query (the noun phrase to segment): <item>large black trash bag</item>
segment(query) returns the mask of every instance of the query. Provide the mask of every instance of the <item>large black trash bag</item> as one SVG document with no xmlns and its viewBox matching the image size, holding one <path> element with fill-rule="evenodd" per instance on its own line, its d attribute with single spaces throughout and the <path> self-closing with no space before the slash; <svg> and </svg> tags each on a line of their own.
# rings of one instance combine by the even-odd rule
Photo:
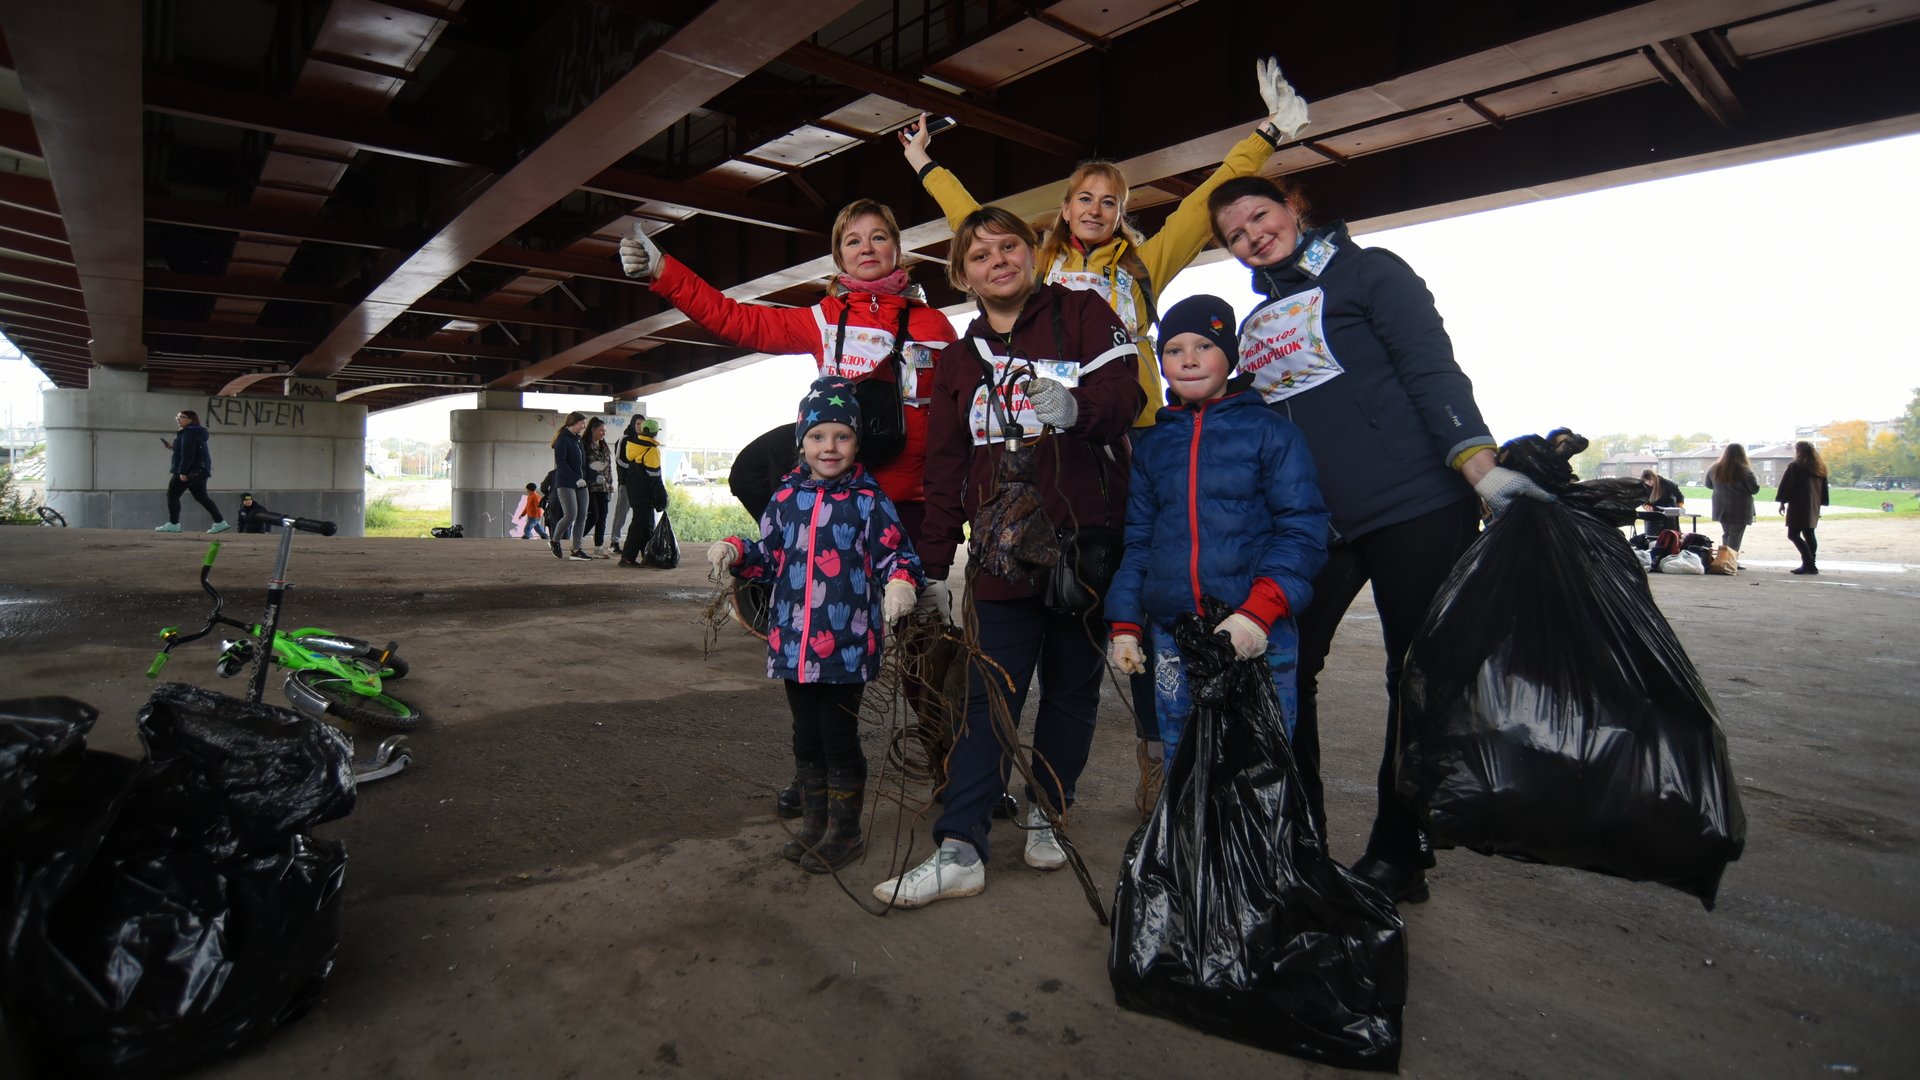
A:
<svg viewBox="0 0 1920 1080">
<path fill-rule="evenodd" d="M 640 560 L 646 565 L 667 569 L 677 568 L 679 561 L 679 549 L 669 516 L 663 511 L 644 547 Z"/>
<path fill-rule="evenodd" d="M 31 851 L 0 846 L 7 880 L 24 882 L 6 911 L 5 967 L 0 969 L 0 1007 L 44 1076 L 164 1077 L 226 1053 L 298 1015 L 315 997 L 336 952 L 345 847 L 305 835 L 308 828 L 352 810 L 351 750 L 337 729 L 295 713 L 171 683 L 158 689 L 138 720 L 152 759 L 145 764 L 87 751 L 88 776 L 60 786 L 52 826 Z"/>
<path fill-rule="evenodd" d="M 1566 477 L 1531 467 L 1527 455 L 1502 455 L 1562 498 L 1553 505 L 1522 498 L 1490 525 L 1458 563 L 1434 603 L 1406 658 L 1400 693 L 1399 793 L 1425 818 L 1436 844 L 1663 883 L 1696 896 L 1711 910 L 1724 867 L 1742 853 L 1745 824 L 1714 705 L 1685 651 L 1656 605 L 1631 546 L 1612 523 L 1581 508 Z"/>
<path fill-rule="evenodd" d="M 35 697 L 0 702 L 0 837 L 7 837 L 22 823 L 35 816 L 44 791 L 78 766 L 84 754 L 84 739 L 98 717 L 97 709 L 74 699 L 62 697 Z"/>
<path fill-rule="evenodd" d="M 1189 613 L 1176 622 L 1175 637 L 1185 657 L 1196 707 L 1153 813 L 1129 843 L 1116 894 L 1109 968 L 1117 1002 L 1124 1007 L 1173 1019 L 1210 1033 L 1343 1068 L 1396 1070 L 1408 971 L 1402 924 L 1387 897 L 1331 860 L 1316 836 L 1286 736 L 1281 704 L 1264 660 L 1237 662 L 1230 645 L 1207 631 L 1230 611 L 1208 597 L 1206 623 Z"/>
</svg>

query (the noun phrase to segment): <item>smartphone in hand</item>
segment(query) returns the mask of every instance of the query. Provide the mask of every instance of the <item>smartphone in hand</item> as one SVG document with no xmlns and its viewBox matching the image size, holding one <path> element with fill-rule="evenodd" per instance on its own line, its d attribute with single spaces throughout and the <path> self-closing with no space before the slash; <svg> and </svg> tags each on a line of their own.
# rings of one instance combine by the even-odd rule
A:
<svg viewBox="0 0 1920 1080">
<path fill-rule="evenodd" d="M 927 122 L 927 131 L 929 135 L 938 133 L 949 128 L 957 125 L 957 121 L 951 116 L 933 116 Z M 917 122 L 907 126 L 907 132 L 911 135 L 918 135 L 919 126 Z"/>
</svg>

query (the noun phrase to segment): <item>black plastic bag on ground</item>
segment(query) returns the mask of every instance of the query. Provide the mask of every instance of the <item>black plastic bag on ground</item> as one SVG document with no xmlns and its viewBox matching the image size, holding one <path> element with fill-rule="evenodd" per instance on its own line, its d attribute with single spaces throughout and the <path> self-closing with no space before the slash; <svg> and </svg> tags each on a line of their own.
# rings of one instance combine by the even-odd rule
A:
<svg viewBox="0 0 1920 1080">
<path fill-rule="evenodd" d="M 677 568 L 679 561 L 679 550 L 669 516 L 663 511 L 642 552 L 641 561 L 647 565 L 665 569 Z"/>
<path fill-rule="evenodd" d="M 84 753 L 84 740 L 97 718 L 98 710 L 74 699 L 62 697 L 36 697 L 0 702 L 0 837 L 11 836 L 17 826 L 40 813 L 38 804 L 46 789 L 79 765 Z"/>
<path fill-rule="evenodd" d="M 1345 1068 L 1396 1070 L 1408 970 L 1402 924 L 1388 898 L 1331 860 L 1316 837 L 1287 740 L 1281 704 L 1264 661 L 1236 662 L 1230 645 L 1206 630 L 1230 612 L 1209 597 L 1206 623 L 1188 613 L 1175 624 L 1176 639 L 1186 658 L 1195 708 L 1153 813 L 1129 843 L 1116 894 L 1109 971 L 1119 1005 L 1186 1023 L 1201 1031 Z"/>
<path fill-rule="evenodd" d="M 4 956 L 0 954 L 0 1009 L 44 1076 L 155 1077 L 169 1075 L 226 1053 L 291 1019 L 312 1003 L 336 950 L 345 847 L 304 831 L 353 808 L 350 752 L 340 732 L 311 718 L 190 687 L 161 686 L 138 719 L 153 760 L 143 763 L 86 751 L 80 771 L 56 787 L 38 821 L 47 824 L 28 844 L 0 843 L 0 880 L 18 885 L 6 893 Z"/>
<path fill-rule="evenodd" d="M 1409 650 L 1402 678 L 1398 791 L 1424 818 L 1436 844 L 1666 884 L 1696 896 L 1711 910 L 1724 867 L 1742 853 L 1745 824 L 1715 708 L 1681 644 L 1654 602 L 1634 550 L 1615 526 L 1576 507 L 1565 478 L 1539 474 L 1503 451 L 1503 458 L 1563 496 L 1557 505 L 1521 499 L 1487 528 L 1452 571 Z"/>
</svg>

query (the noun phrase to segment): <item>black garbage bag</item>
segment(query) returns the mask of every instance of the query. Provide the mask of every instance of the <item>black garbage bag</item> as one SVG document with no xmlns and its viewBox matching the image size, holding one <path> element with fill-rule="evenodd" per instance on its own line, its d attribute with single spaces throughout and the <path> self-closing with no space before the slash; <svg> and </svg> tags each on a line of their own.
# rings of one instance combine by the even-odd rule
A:
<svg viewBox="0 0 1920 1080">
<path fill-rule="evenodd" d="M 1666 884 L 1696 896 L 1711 910 L 1724 867 L 1742 853 L 1745 823 L 1713 702 L 1681 644 L 1654 602 L 1634 550 L 1614 525 L 1579 508 L 1564 477 L 1532 469 L 1517 455 L 1515 465 L 1561 497 L 1555 505 L 1522 499 L 1494 521 L 1456 565 L 1407 654 L 1400 694 L 1399 792 L 1426 822 L 1436 844 Z"/>
<path fill-rule="evenodd" d="M 667 569 L 677 568 L 679 561 L 679 549 L 669 516 L 663 511 L 643 549 L 641 561 L 647 565 Z"/>
<path fill-rule="evenodd" d="M 295 713 L 171 683 L 159 688 L 138 718 L 151 758 L 142 764 L 88 750 L 75 774 L 51 791 L 29 843 L 0 843 L 0 880 L 16 884 L 4 896 L 4 950 L 0 954 L 0 1009 L 43 1076 L 159 1077 L 208 1061 L 293 1019 L 313 1001 L 337 949 L 344 846 L 306 835 L 313 825 L 349 812 L 354 801 L 349 748 L 336 728 Z"/>
<path fill-rule="evenodd" d="M 37 814 L 39 802 L 48 786 L 55 786 L 78 766 L 84 754 L 85 738 L 99 715 L 96 709 L 74 699 L 62 697 L 36 697 L 0 702 L 0 837 L 11 836 L 16 828 Z"/>
<path fill-rule="evenodd" d="M 1408 969 L 1402 923 L 1387 897 L 1331 860 L 1316 836 L 1284 729 L 1282 706 L 1264 661 L 1236 662 L 1230 645 L 1207 632 L 1230 610 L 1208 597 L 1206 623 L 1190 613 L 1179 618 L 1174 633 L 1187 662 L 1195 709 L 1151 817 L 1130 839 L 1116 894 L 1109 971 L 1118 1004 L 1247 1043 L 1340 1067 L 1391 1071 L 1397 1068 Z"/>
</svg>

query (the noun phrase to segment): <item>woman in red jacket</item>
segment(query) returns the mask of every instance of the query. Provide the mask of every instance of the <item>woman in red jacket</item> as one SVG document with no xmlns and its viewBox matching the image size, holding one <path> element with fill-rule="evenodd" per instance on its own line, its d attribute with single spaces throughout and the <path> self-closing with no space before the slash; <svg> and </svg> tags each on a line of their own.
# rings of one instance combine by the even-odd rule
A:
<svg viewBox="0 0 1920 1080">
<path fill-rule="evenodd" d="M 910 538 L 918 541 L 925 511 L 926 405 L 938 356 L 956 336 L 946 316 L 907 294 L 912 282 L 900 264 L 900 229 L 889 207 L 863 198 L 841 209 L 832 227 L 832 257 L 839 272 L 822 302 L 803 309 L 739 303 L 727 297 L 638 233 L 621 240 L 620 255 L 626 275 L 651 282 L 651 289 L 703 328 L 734 344 L 764 352 L 813 354 L 821 376 L 845 377 L 857 385 L 870 379 L 898 384 L 905 432 L 896 453 L 873 455 L 874 417 L 864 416 L 861 459 L 894 505 Z"/>
<path fill-rule="evenodd" d="M 1031 741 L 1038 792 L 1029 792 L 1024 861 L 1038 870 L 1058 870 L 1068 859 L 1051 825 L 1068 805 L 1090 749 L 1103 670 L 1106 627 L 1097 606 L 1072 614 L 1043 602 L 1043 580 L 1004 560 L 1010 532 L 1027 522 L 1066 529 L 1118 528 L 1127 507 L 1129 467 L 1125 438 L 1145 397 L 1134 371 L 1138 353 L 1131 335 L 1100 295 L 1036 281 L 1033 266 L 1038 239 L 1024 220 L 999 207 L 986 207 L 964 217 L 950 247 L 949 280 L 978 300 L 981 313 L 941 364 L 931 390 L 926 458 L 926 534 L 915 541 L 928 579 L 945 579 L 966 525 L 971 523 L 973 576 L 967 596 L 978 646 L 1011 681 L 1005 704 L 1016 725 L 1037 667 L 1041 691 Z M 995 729 L 981 664 L 974 664 L 964 724 L 947 759 L 944 807 L 933 831 L 939 847 L 922 865 L 873 889 L 881 901 L 906 908 L 981 892 L 992 810 L 1004 791 L 1009 763 Z M 1001 506 L 1016 495 L 1005 474 L 1021 459 L 1026 454 L 1024 502 Z"/>
</svg>

